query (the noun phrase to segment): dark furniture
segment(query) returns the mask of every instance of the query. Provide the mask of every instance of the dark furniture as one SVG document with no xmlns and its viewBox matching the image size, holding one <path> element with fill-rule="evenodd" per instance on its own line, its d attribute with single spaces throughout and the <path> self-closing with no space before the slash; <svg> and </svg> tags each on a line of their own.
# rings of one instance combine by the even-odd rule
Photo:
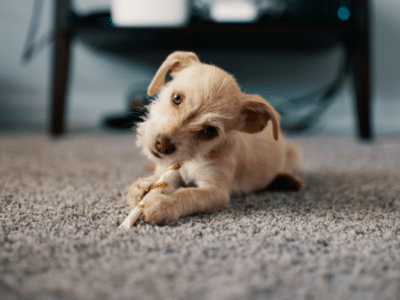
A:
<svg viewBox="0 0 400 300">
<path fill-rule="evenodd" d="M 304 0 L 308 7 L 295 8 L 300 13 L 282 17 L 279 21 L 272 22 L 267 18 L 261 18 L 257 23 L 239 24 L 216 24 L 193 16 L 187 26 L 182 28 L 118 28 L 114 26 L 108 13 L 79 16 L 72 11 L 71 0 L 56 0 L 56 20 L 53 80 L 52 88 L 50 133 L 56 137 L 65 131 L 65 108 L 68 86 L 68 77 L 70 65 L 70 56 L 71 40 L 76 37 L 98 49 L 114 53 L 138 53 L 160 50 L 160 44 L 165 54 L 178 49 L 197 52 L 214 50 L 223 51 L 233 51 L 246 54 L 255 51 L 264 51 L 270 48 L 301 51 L 321 50 L 341 42 L 345 45 L 349 58 L 348 70 L 351 74 L 354 82 L 356 97 L 356 103 L 355 107 L 358 123 L 358 134 L 363 140 L 372 138 L 370 94 L 370 53 L 368 0 L 352 0 L 350 7 L 352 18 L 346 21 L 329 19 L 322 12 L 331 13 L 337 11 L 337 6 L 333 5 L 322 7 L 321 3 L 351 3 L 341 0 Z"/>
</svg>

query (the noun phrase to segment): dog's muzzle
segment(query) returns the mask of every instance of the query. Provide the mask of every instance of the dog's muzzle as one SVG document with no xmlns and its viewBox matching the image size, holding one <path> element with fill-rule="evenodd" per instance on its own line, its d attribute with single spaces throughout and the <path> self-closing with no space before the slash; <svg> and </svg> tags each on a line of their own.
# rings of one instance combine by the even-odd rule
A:
<svg viewBox="0 0 400 300">
<path fill-rule="evenodd" d="M 172 143 L 170 138 L 164 135 L 159 135 L 156 140 L 154 145 L 155 151 L 151 149 L 151 153 L 158 158 L 161 158 L 160 154 L 165 155 L 169 155 L 175 152 L 176 151 L 176 147 L 174 143 Z"/>
</svg>

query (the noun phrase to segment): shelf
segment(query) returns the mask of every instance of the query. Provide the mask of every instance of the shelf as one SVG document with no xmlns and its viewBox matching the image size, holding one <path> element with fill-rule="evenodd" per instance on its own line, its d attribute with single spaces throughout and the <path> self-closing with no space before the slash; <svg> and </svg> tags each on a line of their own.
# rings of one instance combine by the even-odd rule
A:
<svg viewBox="0 0 400 300">
<path fill-rule="evenodd" d="M 83 17 L 71 16 L 67 25 L 72 34 L 92 47 L 105 51 L 117 53 L 146 52 L 150 50 L 162 52 L 169 52 L 179 49 L 199 52 L 204 51 L 253 52 L 262 51 L 266 49 L 288 51 L 301 50 L 316 51 L 328 48 L 342 41 L 358 34 L 360 29 L 354 24 L 350 26 L 332 26 L 322 25 L 318 26 L 291 24 L 270 24 L 266 22 L 261 22 L 246 24 L 222 24 L 200 21 L 194 17 L 187 26 L 180 28 L 126 28 L 116 27 L 112 25 L 110 14 L 103 13 Z"/>
</svg>

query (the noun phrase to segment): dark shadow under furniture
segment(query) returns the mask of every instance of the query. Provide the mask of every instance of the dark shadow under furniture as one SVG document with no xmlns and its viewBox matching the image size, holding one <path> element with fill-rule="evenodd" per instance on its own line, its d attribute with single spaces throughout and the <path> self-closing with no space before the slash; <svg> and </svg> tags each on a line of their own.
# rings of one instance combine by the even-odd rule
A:
<svg viewBox="0 0 400 300">
<path fill-rule="evenodd" d="M 319 51 L 333 46 L 340 43 L 344 45 L 349 58 L 347 70 L 352 76 L 355 89 L 355 108 L 358 124 L 358 131 L 359 137 L 366 140 L 372 138 L 370 91 L 370 53 L 368 0 L 352 0 L 352 12 L 354 16 L 351 20 L 340 22 L 325 22 L 322 14 L 320 18 L 312 18 L 313 13 L 319 11 L 314 6 L 310 6 L 309 18 L 305 18 L 297 20 L 283 17 L 279 22 L 270 23 L 268 19 L 262 18 L 255 23 L 241 24 L 218 24 L 202 20 L 194 16 L 186 27 L 180 28 L 120 28 L 114 27 L 111 21 L 110 14 L 96 14 L 84 16 L 78 16 L 72 11 L 71 0 L 56 0 L 56 22 L 51 110 L 50 133 L 55 137 L 65 132 L 65 117 L 70 57 L 71 42 L 73 38 L 78 38 L 97 49 L 116 54 L 128 53 L 132 54 L 156 51 L 167 54 L 175 50 L 185 50 L 197 52 L 206 51 L 232 52 L 247 54 L 272 49 L 286 51 Z M 324 2 L 323 0 L 308 0 L 309 4 Z M 303 10 L 303 16 L 307 17 L 308 10 Z M 331 0 L 324 3 L 329 3 L 335 0 Z"/>
</svg>

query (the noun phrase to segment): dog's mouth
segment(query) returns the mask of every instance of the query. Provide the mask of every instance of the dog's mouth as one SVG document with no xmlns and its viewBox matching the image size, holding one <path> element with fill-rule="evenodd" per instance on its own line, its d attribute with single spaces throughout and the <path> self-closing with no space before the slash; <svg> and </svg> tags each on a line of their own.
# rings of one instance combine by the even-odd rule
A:
<svg viewBox="0 0 400 300">
<path fill-rule="evenodd" d="M 150 153 L 156 157 L 157 158 L 161 159 L 162 158 L 161 154 L 154 150 L 150 147 L 149 148 Z"/>
</svg>

